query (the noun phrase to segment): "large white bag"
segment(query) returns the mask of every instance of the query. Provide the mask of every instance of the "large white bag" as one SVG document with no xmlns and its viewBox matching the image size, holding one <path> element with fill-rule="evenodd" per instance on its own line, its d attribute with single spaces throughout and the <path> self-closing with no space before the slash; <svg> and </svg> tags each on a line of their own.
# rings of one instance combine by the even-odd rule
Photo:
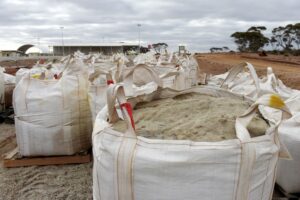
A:
<svg viewBox="0 0 300 200">
<path fill-rule="evenodd" d="M 17 142 L 20 154 L 24 156 L 32 156 L 41 155 L 45 156 L 52 155 L 70 155 L 80 151 L 85 150 L 91 147 L 92 119 L 88 103 L 87 90 L 88 82 L 87 75 L 78 69 L 82 63 L 71 63 L 65 71 L 63 76 L 58 80 L 41 80 L 31 77 L 29 73 L 21 79 L 15 89 L 13 98 L 15 113 L 15 122 Z"/>
<path fill-rule="evenodd" d="M 245 96 L 249 97 L 255 100 L 264 94 L 271 93 L 275 93 L 285 100 L 300 94 L 299 90 L 294 90 L 284 85 L 281 80 L 278 79 L 273 72 L 271 67 L 267 67 L 267 75 L 261 79 L 259 79 L 256 72 L 254 67 L 249 63 L 245 62 L 238 65 L 230 69 L 226 77 L 220 84 L 222 88 L 227 89 L 234 93 L 241 94 Z M 242 72 L 246 69 L 250 72 Z M 216 81 L 215 79 L 212 80 Z"/>
<path fill-rule="evenodd" d="M 106 95 L 107 85 L 114 82 L 112 78 L 112 74 L 108 71 L 97 69 L 96 71 L 89 76 L 89 87 L 88 91 L 89 103 L 92 115 L 93 121 L 94 123 L 97 114 L 106 104 Z"/>
<path fill-rule="evenodd" d="M 261 94 L 261 89 L 259 84 L 259 80 L 255 70 L 253 66 L 249 63 L 245 62 L 233 67 L 229 70 L 227 75 L 226 77 L 221 84 L 221 88 L 227 89 L 232 92 L 234 93 L 243 95 L 248 97 L 254 100 L 258 98 L 262 93 Z M 240 73 L 246 69 L 250 70 L 249 71 L 249 72 Z"/>
<path fill-rule="evenodd" d="M 122 78 L 122 83 L 126 89 L 126 96 L 136 96 L 144 94 L 148 94 L 156 90 L 162 85 L 160 78 L 156 72 L 151 68 L 144 64 L 140 64 L 130 68 L 123 69 L 121 74 Z M 95 121 L 96 116 L 99 111 L 106 105 L 106 91 L 109 84 L 114 83 L 118 81 L 120 77 L 118 76 L 114 78 L 112 77 L 115 75 L 114 71 L 109 68 L 106 70 L 102 68 L 97 68 L 89 77 L 89 91 L 88 89 L 89 102 L 93 119 Z M 133 78 L 134 73 L 139 76 L 139 84 L 135 84 Z"/>
<path fill-rule="evenodd" d="M 160 87 L 161 88 L 165 87 L 164 82 L 166 78 L 175 76 L 178 74 L 177 71 L 171 70 L 167 71 L 163 73 L 158 72 L 157 68 L 152 67 L 145 64 L 139 64 L 135 66 L 124 70 L 123 79 L 123 83 L 125 91 L 126 96 L 131 96 L 131 97 L 145 94 L 149 94 L 156 90 Z"/>
<path fill-rule="evenodd" d="M 164 88 L 168 87 L 177 90 L 182 90 L 190 88 L 194 86 L 198 85 L 198 64 L 193 56 L 187 57 L 189 56 L 183 56 L 179 57 L 175 54 L 171 54 L 171 56 L 165 61 L 162 59 L 163 55 L 160 57 L 156 67 L 159 71 L 163 71 L 167 69 L 167 68 L 172 69 L 177 69 L 177 75 L 164 80 L 164 84 Z M 172 84 L 169 83 L 171 82 Z"/>
<path fill-rule="evenodd" d="M 251 138 L 245 126 L 250 122 L 259 103 L 268 104 L 270 96 L 260 99 L 242 116 L 236 120 L 236 127 L 237 139 L 215 142 L 194 142 L 186 140 L 169 140 L 149 139 L 135 135 L 133 127 L 133 119 L 131 115 L 130 104 L 126 102 L 123 88 L 118 85 L 111 85 L 108 89 L 108 106 L 99 112 L 94 126 L 93 137 L 93 153 L 94 157 L 93 178 L 93 196 L 95 200 L 110 200 L 114 199 L 123 200 L 181 200 L 185 199 L 192 200 L 211 200 L 218 199 L 229 200 L 233 199 L 244 200 L 271 199 L 275 180 L 275 173 L 279 152 L 279 142 L 276 130 L 278 124 L 270 127 L 262 137 Z M 140 101 L 158 98 L 172 97 L 181 94 L 194 92 L 218 96 L 226 96 L 243 99 L 243 97 L 221 90 L 205 87 L 199 87 L 179 92 L 167 89 L 162 90 L 153 94 L 130 99 L 132 106 Z M 109 127 L 119 118 L 115 109 L 120 109 L 127 124 L 128 130 L 124 133 L 114 131 Z M 119 106 L 115 107 L 116 98 Z"/>
<path fill-rule="evenodd" d="M 5 84 L 15 84 L 16 82 L 16 77 L 12 75 L 5 73 L 4 74 L 4 80 Z"/>
<path fill-rule="evenodd" d="M 134 63 L 137 65 L 143 64 L 154 68 L 163 80 L 163 88 L 171 88 L 177 90 L 182 90 L 190 88 L 198 84 L 198 64 L 193 56 L 178 56 L 176 53 L 164 54 L 158 56 L 153 52 L 149 52 L 145 54 L 140 54 L 134 59 Z M 170 73 L 165 77 L 162 75 Z M 170 75 L 171 72 L 174 75 Z"/>
<path fill-rule="evenodd" d="M 280 160 L 278 165 L 277 176 L 276 182 L 288 193 L 300 193 L 300 113 L 296 113 L 293 117 L 282 123 L 279 127 L 279 135 L 283 143 L 284 143 L 292 157 L 292 160 Z"/>
<path fill-rule="evenodd" d="M 277 79 L 270 66 L 267 70 L 267 76 L 261 79 L 258 79 L 254 69 L 249 63 L 246 63 L 250 73 L 242 73 L 234 82 L 233 80 L 242 69 L 244 64 L 237 66 L 229 71 L 229 72 L 223 83 L 227 82 L 228 88 L 230 91 L 250 97 L 255 99 L 265 93 L 276 93 L 281 96 L 281 98 L 285 99 L 285 103 L 293 115 L 293 117 L 282 123 L 279 127 L 279 136 L 281 139 L 283 144 L 291 154 L 292 160 L 280 160 L 278 164 L 277 178 L 276 181 L 287 193 L 300 193 L 300 91 L 289 88 L 284 85 L 281 80 Z M 277 110 L 264 107 L 260 107 L 260 110 L 265 118 L 274 123 L 280 121 L 281 113 Z M 243 81 L 238 81 L 244 77 Z"/>
</svg>

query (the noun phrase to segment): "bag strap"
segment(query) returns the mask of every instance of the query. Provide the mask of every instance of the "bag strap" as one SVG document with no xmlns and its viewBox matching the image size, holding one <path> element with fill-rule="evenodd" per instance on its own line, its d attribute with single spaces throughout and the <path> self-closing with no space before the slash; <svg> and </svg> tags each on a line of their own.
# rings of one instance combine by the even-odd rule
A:
<svg viewBox="0 0 300 200">
<path fill-rule="evenodd" d="M 163 79 L 168 77 L 175 76 L 179 75 L 179 71 L 175 69 L 176 70 L 173 70 L 169 72 L 163 74 L 159 76 L 162 80 Z"/>
<path fill-rule="evenodd" d="M 148 66 L 149 65 L 143 64 L 139 64 L 134 67 L 130 69 L 129 70 L 125 75 L 124 78 L 123 82 L 125 87 L 127 97 L 128 96 L 132 96 L 134 95 L 133 84 L 133 75 L 134 71 L 141 68 L 146 70 L 151 76 L 153 80 L 158 86 L 158 87 L 162 87 L 163 85 L 162 81 L 158 74 L 153 68 Z"/>
<path fill-rule="evenodd" d="M 126 100 L 124 89 L 123 85 L 117 84 L 113 84 L 108 86 L 107 94 L 108 100 L 107 102 L 108 104 L 109 119 L 110 123 L 114 122 L 117 116 L 115 104 L 117 103 L 122 112 L 123 117 L 127 125 L 127 130 L 123 135 L 121 143 L 119 147 L 117 158 L 117 186 L 116 190 L 118 195 L 119 200 L 134 200 L 133 193 L 133 171 L 132 169 L 137 139 L 134 129 L 132 114 L 132 109 L 130 104 Z"/>
<path fill-rule="evenodd" d="M 260 93 L 260 90 L 259 79 L 257 75 L 256 71 L 252 64 L 251 64 L 247 62 L 243 62 L 235 66 L 230 69 L 228 74 L 226 78 L 225 78 L 221 84 L 220 88 L 224 88 L 228 85 L 227 84 L 233 81 L 239 73 L 241 73 L 245 68 L 246 67 L 248 69 L 253 80 L 256 88 L 257 93 L 257 97 Z"/>
<path fill-rule="evenodd" d="M 112 84 L 108 86 L 107 93 L 107 99 L 108 115 L 108 119 L 110 123 L 112 123 L 116 122 L 119 118 L 118 113 L 117 115 L 116 107 L 119 107 L 121 111 L 123 118 L 127 125 L 127 129 L 125 133 L 125 135 L 129 136 L 136 137 L 135 128 L 131 104 L 127 102 L 123 85 L 119 84 Z"/>
<path fill-rule="evenodd" d="M 106 79 L 108 86 L 110 83 L 114 83 L 113 82 L 112 76 L 110 72 L 102 69 L 96 69 L 95 72 L 89 75 L 89 80 L 91 83 L 97 78 L 101 75 L 106 75 Z"/>
</svg>

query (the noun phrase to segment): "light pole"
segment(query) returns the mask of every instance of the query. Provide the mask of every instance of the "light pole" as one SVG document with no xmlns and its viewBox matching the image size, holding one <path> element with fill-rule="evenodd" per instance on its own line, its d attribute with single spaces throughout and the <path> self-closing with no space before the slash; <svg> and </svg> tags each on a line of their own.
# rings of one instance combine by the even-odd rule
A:
<svg viewBox="0 0 300 200">
<path fill-rule="evenodd" d="M 62 51 L 64 57 L 64 38 L 63 31 L 64 27 L 60 27 L 61 31 L 62 47 Z"/>
<path fill-rule="evenodd" d="M 141 49 L 140 42 L 140 29 L 142 25 L 141 24 L 137 24 L 138 28 L 138 31 L 139 43 L 138 53 L 140 54 L 140 47 Z"/>
</svg>

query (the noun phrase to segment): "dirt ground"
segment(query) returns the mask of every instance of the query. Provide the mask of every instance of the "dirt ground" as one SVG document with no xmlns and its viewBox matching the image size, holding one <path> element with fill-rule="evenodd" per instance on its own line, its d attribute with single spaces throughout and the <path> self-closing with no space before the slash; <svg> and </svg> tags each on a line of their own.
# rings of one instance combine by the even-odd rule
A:
<svg viewBox="0 0 300 200">
<path fill-rule="evenodd" d="M 297 57 L 293 56 L 287 56 L 289 57 L 281 56 L 269 55 L 266 57 L 261 57 L 256 54 L 249 54 L 215 53 L 213 54 L 198 54 L 197 57 L 198 64 L 201 71 L 210 74 L 219 74 L 224 73 L 228 70 L 233 66 L 242 62 L 248 62 L 252 64 L 256 69 L 259 76 L 265 75 L 267 67 L 272 67 L 274 72 L 277 76 L 280 79 L 288 86 L 295 89 L 300 89 L 300 56 Z"/>
<path fill-rule="evenodd" d="M 68 200 L 83 200 L 92 199 L 92 163 L 75 165 L 39 166 L 12 168 L 8 169 L 2 167 L 2 157 L 0 157 L 1 166 L 0 167 L 0 200 L 42 200 L 51 200 L 55 199 Z M 2 155 L 16 147 L 15 129 L 13 124 L 0 124 L 0 154 Z"/>
</svg>

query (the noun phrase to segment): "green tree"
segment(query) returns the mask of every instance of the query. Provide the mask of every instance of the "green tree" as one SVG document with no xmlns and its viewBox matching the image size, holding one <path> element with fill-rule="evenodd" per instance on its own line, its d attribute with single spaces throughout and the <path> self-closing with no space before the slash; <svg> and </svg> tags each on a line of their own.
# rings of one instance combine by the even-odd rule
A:
<svg viewBox="0 0 300 200">
<path fill-rule="evenodd" d="M 276 41 L 277 42 L 276 45 L 286 51 L 290 51 L 293 47 L 293 42 L 296 40 L 295 35 L 294 25 L 290 24 L 289 24 L 284 27 L 282 26 L 277 27 L 272 30 L 273 37 Z"/>
<path fill-rule="evenodd" d="M 226 46 L 225 45 L 222 49 L 225 51 L 229 51 L 229 48 Z"/>
<path fill-rule="evenodd" d="M 272 46 L 273 50 L 277 50 L 276 46 L 277 48 L 277 41 L 273 35 L 269 40 L 269 44 Z"/>
<path fill-rule="evenodd" d="M 293 25 L 294 38 L 294 42 L 296 43 L 298 51 L 299 49 L 300 51 L 300 23 L 295 23 L 297 24 Z"/>
<path fill-rule="evenodd" d="M 218 52 L 222 52 L 223 48 L 215 47 L 211 47 L 213 48 L 210 48 L 211 53 Z"/>
<path fill-rule="evenodd" d="M 266 30 L 266 27 L 262 26 L 252 26 L 245 32 L 236 32 L 231 35 L 234 39 L 234 41 L 237 45 L 238 46 L 238 50 L 242 52 L 256 52 L 261 49 L 267 44 L 269 43 L 269 39 L 262 34 L 262 31 Z"/>
</svg>

